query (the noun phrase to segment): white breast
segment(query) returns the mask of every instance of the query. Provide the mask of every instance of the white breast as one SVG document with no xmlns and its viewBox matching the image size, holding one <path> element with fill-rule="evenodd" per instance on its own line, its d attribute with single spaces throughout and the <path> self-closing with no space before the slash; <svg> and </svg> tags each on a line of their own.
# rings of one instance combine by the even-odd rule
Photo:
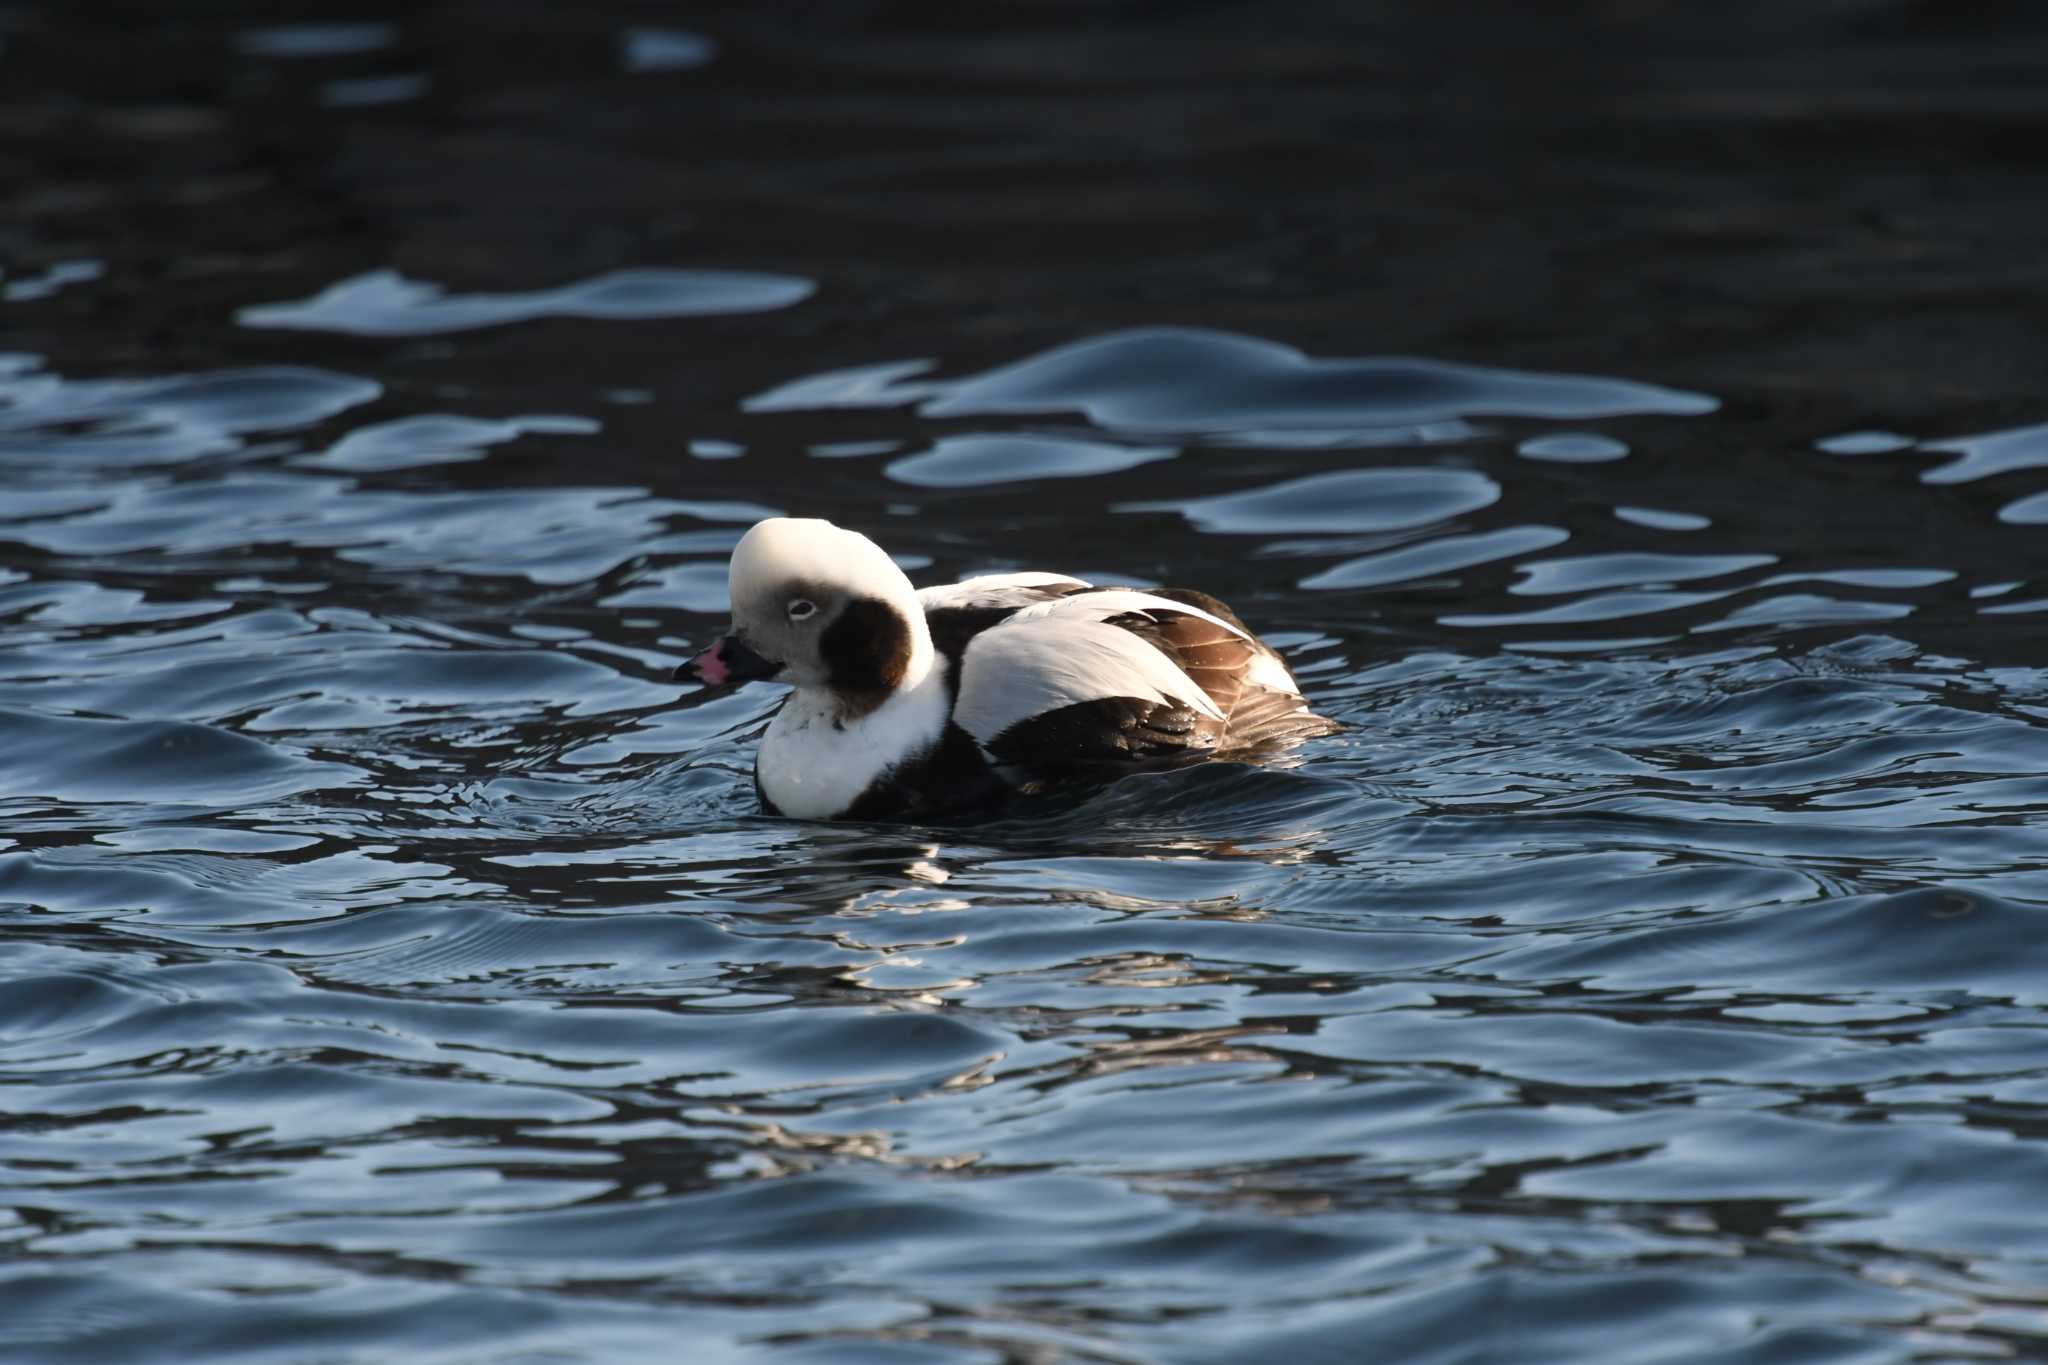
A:
<svg viewBox="0 0 2048 1365">
<path fill-rule="evenodd" d="M 828 693 L 794 692 L 768 727 L 757 758 L 757 776 L 764 796 L 786 817 L 828 820 L 842 814 L 880 777 L 931 748 L 942 737 L 947 721 L 948 699 L 944 660 L 940 658 L 917 687 L 893 696 L 879 708 L 858 719 L 835 725 L 838 710 Z"/>
</svg>

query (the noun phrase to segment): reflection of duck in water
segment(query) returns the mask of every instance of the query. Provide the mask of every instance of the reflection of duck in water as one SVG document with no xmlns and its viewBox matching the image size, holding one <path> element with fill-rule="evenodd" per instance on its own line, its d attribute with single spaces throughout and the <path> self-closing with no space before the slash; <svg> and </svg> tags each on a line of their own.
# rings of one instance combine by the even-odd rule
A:
<svg viewBox="0 0 2048 1365">
<path fill-rule="evenodd" d="M 988 806 L 1015 789 L 1239 754 L 1338 728 L 1310 712 L 1285 664 L 1220 601 L 1192 590 L 1100 588 L 1061 574 L 1034 573 L 988 576 L 919 591 L 872 540 L 822 520 L 775 518 L 758 523 L 739 541 L 729 566 L 734 630 L 679 671 L 715 685 L 758 679 L 788 683 L 796 689 L 769 726 L 756 763 L 757 790 L 771 813 L 822 819 L 946 815 Z"/>
</svg>

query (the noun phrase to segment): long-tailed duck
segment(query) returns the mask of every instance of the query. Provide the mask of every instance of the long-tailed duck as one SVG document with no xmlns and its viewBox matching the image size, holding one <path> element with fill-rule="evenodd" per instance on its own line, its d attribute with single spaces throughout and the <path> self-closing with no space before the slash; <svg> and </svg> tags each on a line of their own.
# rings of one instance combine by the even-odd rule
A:
<svg viewBox="0 0 2048 1365">
<path fill-rule="evenodd" d="M 1170 766 L 1333 731 L 1337 724 L 1312 713 L 1285 664 L 1224 603 L 1195 590 L 1101 587 L 1053 572 L 991 575 L 919 591 L 874 541 L 824 520 L 776 518 L 752 526 L 730 557 L 733 630 L 677 672 L 715 686 L 760 679 L 786 683 L 796 689 L 770 723 L 756 759 L 756 791 L 769 813 L 809 819 L 874 819 L 955 814 L 989 806 L 1012 791 L 1067 779 Z"/>
</svg>

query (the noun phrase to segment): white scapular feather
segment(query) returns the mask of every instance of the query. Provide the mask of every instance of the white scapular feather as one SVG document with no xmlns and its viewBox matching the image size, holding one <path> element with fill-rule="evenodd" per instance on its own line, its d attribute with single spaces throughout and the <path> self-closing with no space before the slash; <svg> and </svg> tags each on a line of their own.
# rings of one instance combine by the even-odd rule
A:
<svg viewBox="0 0 2048 1365">
<path fill-rule="evenodd" d="M 1033 590 L 1054 587 L 1086 588 L 1090 585 L 1083 580 L 1051 572 L 1029 571 L 1004 574 L 981 575 L 950 584 L 929 586 L 918 591 L 918 599 L 927 611 L 957 608 L 1005 606 L 1039 600 L 1039 594 Z"/>
<path fill-rule="evenodd" d="M 1037 618 L 1078 616 L 1101 620 L 1132 611 L 1160 611 L 1180 613 L 1207 621 L 1252 643 L 1257 648 L 1246 671 L 1246 680 L 1256 687 L 1298 695 L 1300 689 L 1283 663 L 1249 632 L 1198 607 L 1172 599 L 1156 596 L 1139 589 L 1103 590 L 1029 605 L 1014 614 L 1006 624 Z"/>
<path fill-rule="evenodd" d="M 1224 717 L 1213 701 L 1165 655 L 1141 638 L 1087 615 L 1022 617 L 1021 613 L 975 637 L 964 653 L 954 719 L 983 746 L 1016 723 L 1068 705 L 1114 697 L 1128 697 L 1179 704 L 1216 720 Z"/>
</svg>

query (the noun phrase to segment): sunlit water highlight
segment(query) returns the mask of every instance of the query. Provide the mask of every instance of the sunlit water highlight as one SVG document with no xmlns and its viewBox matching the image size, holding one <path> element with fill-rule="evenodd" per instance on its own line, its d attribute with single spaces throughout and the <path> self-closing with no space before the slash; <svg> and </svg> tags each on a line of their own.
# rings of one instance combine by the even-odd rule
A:
<svg viewBox="0 0 2048 1365">
<path fill-rule="evenodd" d="M 2048 1246 L 2032 1209 L 2048 1165 L 2026 1126 L 2041 1096 L 2046 674 L 1932 655 L 1882 627 L 1951 590 L 1952 571 L 1827 572 L 1638 519 L 1656 549 L 1619 549 L 1621 522 L 1572 531 L 1497 437 L 1226 454 L 1195 447 L 1239 424 L 1339 429 L 1500 417 L 1588 419 L 1587 395 L 1647 389 L 1465 372 L 1452 400 L 1387 381 L 1284 408 L 1263 369 L 1227 407 L 1213 383 L 1249 347 L 1220 338 L 1188 411 L 1156 377 L 1130 397 L 1088 368 L 1085 394 L 1032 378 L 1028 406 L 1098 413 L 1016 436 L 954 434 L 929 397 L 894 420 L 908 456 L 866 465 L 870 502 L 820 508 L 737 469 L 706 502 L 626 486 L 495 489 L 435 480 L 533 441 L 602 441 L 599 418 L 357 417 L 377 383 L 313 368 L 80 383 L 25 365 L 9 380 L 0 647 L 0 893 L 12 931 L 4 1018 L 18 1250 L 0 1337 L 22 1358 L 74 1349 L 196 1358 L 247 1342 L 253 1313 L 304 1349 L 346 1351 L 486 1320 L 500 1349 L 650 1350 L 678 1311 L 705 1337 L 1021 1342 L 1235 1360 L 1433 1334 L 1509 1311 L 1540 1323 L 1526 1358 L 1564 1358 L 1624 1324 L 1587 1300 L 1649 1302 L 1691 1341 L 1729 1345 L 1915 1324 L 1969 1338 L 1988 1314 L 2032 1314 Z M 715 627 L 724 551 L 765 510 L 833 511 L 946 573 L 1049 559 L 963 501 L 932 524 L 876 518 L 892 484 L 961 490 L 1059 477 L 1065 565 L 1222 586 L 1285 644 L 1317 703 L 1352 727 L 1275 765 L 1136 779 L 961 830 L 813 828 L 755 817 L 746 764 L 772 693 L 703 697 L 667 680 L 686 643 Z M 1422 596 L 1438 619 L 1420 644 L 1384 639 L 1382 593 Z M 947 386 L 951 412 L 1025 404 L 988 376 Z M 1032 1317 L 944 1324 L 954 1305 L 1028 1302 Z M 1815 619 L 1878 625 L 1821 641 L 1781 633 Z M 1632 637 L 1542 638 L 1585 622 Z"/>
<path fill-rule="evenodd" d="M 1322 347 L 1233 327 L 1154 326 L 1141 308 L 1007 351 L 969 305 L 947 320 L 959 357 L 824 310 L 848 279 L 671 264 L 458 272 L 360 259 L 312 281 L 254 275 L 190 364 L 113 359 L 128 279 L 91 261 L 8 278 L 10 307 L 77 308 L 106 359 L 9 355 L 0 375 L 0 1360 L 1047 1360 L 1890 1360 L 2038 1355 L 2048 1337 L 2048 1141 L 2048 662 L 2035 625 L 2048 604 L 2048 446 L 2038 402 L 2006 423 L 1760 424 L 1757 396 L 1591 373 L 1562 342 L 1534 369 L 1422 355 L 1383 316 Z M 976 826 L 811 826 L 757 815 L 749 768 L 774 692 L 701 693 L 672 672 L 723 621 L 726 554 L 748 523 L 778 511 L 829 516 L 878 536 L 923 582 L 1021 566 L 1215 590 L 1285 651 L 1316 705 L 1348 726 L 1265 767 L 1219 765 L 1038 799 Z M 328 23 L 237 28 L 222 52 L 324 80 L 400 80 L 421 49 L 403 24 Z M 619 83 L 713 76 L 734 48 L 683 30 L 612 25 L 583 36 Z M 737 336 L 773 359 L 757 382 L 725 384 L 704 359 Z M 654 371 L 614 359 L 639 329 L 659 329 Z M 446 72 L 387 103 L 451 98 Z"/>
</svg>

